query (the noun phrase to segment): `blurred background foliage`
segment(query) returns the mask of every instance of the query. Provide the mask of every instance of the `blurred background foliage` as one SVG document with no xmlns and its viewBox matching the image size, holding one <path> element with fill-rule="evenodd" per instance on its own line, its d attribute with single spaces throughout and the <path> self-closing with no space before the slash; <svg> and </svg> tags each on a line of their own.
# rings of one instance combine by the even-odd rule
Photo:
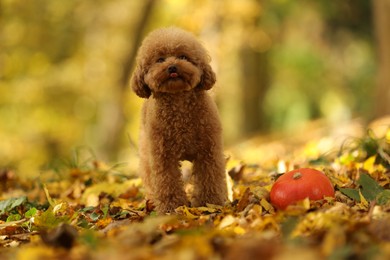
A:
<svg viewBox="0 0 390 260">
<path fill-rule="evenodd" d="M 247 0 L 143 0 L 29 0 L 0 0 L 0 169 L 15 168 L 22 174 L 35 174 L 45 165 L 53 165 L 57 159 L 67 157 L 73 149 L 87 146 L 99 159 L 133 163 L 131 158 L 135 158 L 141 100 L 130 92 L 128 85 L 137 49 L 144 36 L 153 29 L 164 26 L 179 26 L 196 34 L 206 46 L 213 60 L 212 64 L 219 78 L 213 91 L 221 113 L 227 146 L 253 134 L 277 131 L 290 131 L 311 120 L 321 118 L 334 125 L 355 117 L 374 118 L 373 102 L 377 67 L 371 2 L 364 0 L 329 1 Z"/>
</svg>

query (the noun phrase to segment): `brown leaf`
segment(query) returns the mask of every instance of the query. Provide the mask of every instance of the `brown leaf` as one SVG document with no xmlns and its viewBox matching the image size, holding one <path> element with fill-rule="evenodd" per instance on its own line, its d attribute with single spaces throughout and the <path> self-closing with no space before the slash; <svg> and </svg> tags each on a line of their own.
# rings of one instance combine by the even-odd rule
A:
<svg viewBox="0 0 390 260">
<path fill-rule="evenodd" d="M 229 176 L 235 181 L 237 182 L 238 181 L 241 179 L 242 179 L 243 173 L 245 169 L 246 165 L 244 164 L 239 164 L 228 171 Z"/>
<path fill-rule="evenodd" d="M 10 236 L 11 235 L 20 234 L 25 232 L 23 228 L 20 226 L 13 224 L 11 225 L 5 226 L 2 228 L 0 228 L 0 235 L 6 235 Z"/>
<path fill-rule="evenodd" d="M 237 212 L 240 212 L 246 208 L 250 202 L 250 200 L 253 194 L 250 190 L 251 189 L 247 188 L 239 201 L 237 205 Z"/>
<path fill-rule="evenodd" d="M 108 217 L 107 218 L 101 219 L 97 221 L 95 225 L 98 229 L 102 229 L 106 227 L 113 221 L 112 218 Z"/>
<path fill-rule="evenodd" d="M 152 212 L 155 208 L 155 207 L 152 201 L 150 200 L 146 200 L 145 205 L 145 212 L 148 214 Z"/>
<path fill-rule="evenodd" d="M 119 198 L 126 199 L 134 198 L 138 195 L 139 191 L 139 188 L 134 186 L 131 186 L 128 190 L 123 193 L 119 195 Z"/>
<path fill-rule="evenodd" d="M 12 187 L 11 183 L 14 182 L 15 184 L 15 173 L 12 171 L 5 169 L 4 170 L 0 170 L 0 181 L 2 190 L 6 191 L 11 185 Z"/>
</svg>

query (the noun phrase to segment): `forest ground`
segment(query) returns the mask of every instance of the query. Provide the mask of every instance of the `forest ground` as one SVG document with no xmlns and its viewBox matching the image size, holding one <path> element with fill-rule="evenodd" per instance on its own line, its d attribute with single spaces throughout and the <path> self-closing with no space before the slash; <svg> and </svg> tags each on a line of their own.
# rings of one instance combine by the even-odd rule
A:
<svg viewBox="0 0 390 260">
<path fill-rule="evenodd" d="M 1 170 L 0 175 L 1 182 L 0 205 L 0 259 L 156 259 L 301 259 L 390 259 L 390 143 L 389 118 L 383 118 L 365 127 L 357 120 L 332 127 L 323 122 L 315 122 L 294 132 L 254 137 L 226 148 L 229 191 L 231 202 L 224 206 L 209 205 L 196 208 L 178 207 L 175 214 L 160 216 L 155 213 L 153 206 L 144 199 L 144 191 L 141 180 L 137 175 L 129 174 L 125 166 L 117 165 L 111 166 L 91 156 L 84 157 L 78 153 L 65 161 L 62 167 L 44 169 L 36 179 L 21 179 L 15 170 Z M 319 169 L 328 176 L 336 190 L 335 197 L 316 201 L 304 200 L 284 210 L 278 210 L 270 203 L 269 192 L 277 177 L 289 170 L 305 167 Z M 184 177 L 189 180 L 188 189 L 191 189 L 189 169 L 186 163 L 183 168 Z"/>
</svg>

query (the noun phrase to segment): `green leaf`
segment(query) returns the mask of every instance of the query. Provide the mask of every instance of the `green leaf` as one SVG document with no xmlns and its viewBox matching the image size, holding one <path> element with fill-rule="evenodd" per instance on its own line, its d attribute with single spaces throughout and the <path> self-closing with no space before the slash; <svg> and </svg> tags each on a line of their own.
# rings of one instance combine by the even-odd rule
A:
<svg viewBox="0 0 390 260">
<path fill-rule="evenodd" d="M 390 203 L 390 190 L 385 190 L 378 194 L 378 195 L 376 199 L 377 199 L 377 203 L 380 205 L 386 205 Z"/>
<path fill-rule="evenodd" d="M 24 195 L 23 197 L 15 198 L 11 198 L 7 200 L 1 201 L 0 202 L 0 214 L 3 214 L 8 212 L 21 205 L 27 201 L 27 199 Z"/>
<path fill-rule="evenodd" d="M 78 211 L 84 213 L 86 212 L 91 211 L 92 211 L 96 208 L 92 206 L 88 206 L 88 207 L 83 208 Z"/>
<path fill-rule="evenodd" d="M 107 215 L 109 210 L 109 205 L 107 204 L 108 205 L 104 205 L 101 209 L 103 213 L 103 218 L 106 218 Z"/>
<path fill-rule="evenodd" d="M 372 201 L 377 200 L 378 204 L 382 205 L 387 204 L 390 200 L 390 191 L 386 190 L 381 186 L 369 175 L 365 173 L 362 173 L 357 183 L 361 186 L 360 192 L 367 201 Z M 347 188 L 339 188 L 340 191 L 347 196 L 352 199 L 360 203 L 360 199 L 359 190 L 355 189 Z"/>
<path fill-rule="evenodd" d="M 378 146 L 379 148 L 378 140 L 373 137 L 372 135 L 373 134 L 369 132 L 367 136 L 368 137 L 363 138 L 362 141 L 362 145 L 361 143 L 362 148 L 367 154 L 367 158 L 373 156 L 377 154 Z"/>
<path fill-rule="evenodd" d="M 37 209 L 34 207 L 30 209 L 25 213 L 25 217 L 28 218 L 30 218 L 34 216 L 35 216 L 36 212 L 37 214 Z"/>
<path fill-rule="evenodd" d="M 78 221 L 77 226 L 87 229 L 91 227 L 91 223 L 89 223 L 86 219 L 82 219 Z"/>
<path fill-rule="evenodd" d="M 6 222 L 10 222 L 19 220 L 21 219 L 21 215 L 19 214 L 12 214 L 8 216 Z"/>
<path fill-rule="evenodd" d="M 67 216 L 56 216 L 53 212 L 53 208 L 51 207 L 49 207 L 49 209 L 41 214 L 40 216 L 36 216 L 34 220 L 34 223 L 37 227 L 42 228 L 53 228 L 57 226 L 62 223 L 68 223 L 69 221 L 69 217 Z"/>
<path fill-rule="evenodd" d="M 339 188 L 340 192 L 341 192 L 345 195 L 354 200 L 358 202 L 360 202 L 360 199 L 359 190 L 348 188 Z"/>
<path fill-rule="evenodd" d="M 91 220 L 93 221 L 97 221 L 99 219 L 100 215 L 98 213 L 94 212 L 90 215 Z"/>
<path fill-rule="evenodd" d="M 362 188 L 361 191 L 363 195 L 367 200 L 371 201 L 375 200 L 380 193 L 385 189 L 377 183 L 372 177 L 365 173 L 362 173 L 358 181 L 358 184 L 360 184 Z"/>
</svg>

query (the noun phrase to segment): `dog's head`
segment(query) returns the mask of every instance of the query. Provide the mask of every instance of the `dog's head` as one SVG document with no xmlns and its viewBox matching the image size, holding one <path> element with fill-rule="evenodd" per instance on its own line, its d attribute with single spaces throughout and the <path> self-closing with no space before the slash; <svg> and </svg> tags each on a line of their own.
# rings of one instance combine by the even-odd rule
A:
<svg viewBox="0 0 390 260">
<path fill-rule="evenodd" d="M 210 58 L 204 48 L 191 33 L 182 30 L 177 28 L 164 28 L 152 32 L 145 38 L 138 52 L 137 59 L 137 64 L 131 80 L 131 86 L 135 93 L 142 98 L 147 98 L 153 93 L 162 92 L 171 93 L 175 93 L 192 90 L 206 90 L 211 88 L 214 84 L 216 80 L 215 75 L 209 63 Z"/>
</svg>

